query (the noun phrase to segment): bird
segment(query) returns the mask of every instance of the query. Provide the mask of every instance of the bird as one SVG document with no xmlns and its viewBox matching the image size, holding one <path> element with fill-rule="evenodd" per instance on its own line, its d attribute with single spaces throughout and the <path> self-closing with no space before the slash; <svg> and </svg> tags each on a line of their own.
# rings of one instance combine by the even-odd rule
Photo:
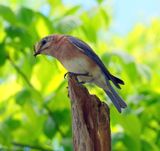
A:
<svg viewBox="0 0 160 151">
<path fill-rule="evenodd" d="M 47 55 L 51 56 L 55 58 L 67 69 L 68 73 L 71 73 L 77 76 L 77 82 L 82 83 L 93 83 L 104 90 L 118 111 L 119 112 L 121 113 L 123 108 L 127 108 L 127 105 L 117 92 L 116 92 L 111 83 L 112 82 L 117 88 L 121 89 L 120 85 L 124 85 L 124 81 L 111 74 L 109 71 L 98 56 L 89 45 L 85 42 L 76 37 L 70 35 L 60 34 L 53 34 L 47 36 L 43 38 L 38 42 L 36 44 L 34 48 L 34 56 L 41 54 Z"/>
</svg>

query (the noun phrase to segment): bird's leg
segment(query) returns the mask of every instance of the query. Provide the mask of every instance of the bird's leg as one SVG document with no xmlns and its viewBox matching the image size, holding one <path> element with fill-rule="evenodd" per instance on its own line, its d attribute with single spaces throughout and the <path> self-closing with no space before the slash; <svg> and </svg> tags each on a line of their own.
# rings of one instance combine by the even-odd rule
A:
<svg viewBox="0 0 160 151">
<path fill-rule="evenodd" d="M 76 78 L 78 84 L 81 85 L 85 84 L 87 82 L 81 81 L 81 82 L 77 80 L 79 79 Z"/>
<path fill-rule="evenodd" d="M 83 81 L 79 82 L 77 77 L 80 76 L 92 76 L 88 74 L 90 73 L 86 72 L 88 73 L 79 73 L 67 72 L 64 76 L 65 79 L 67 75 L 68 75 L 72 76 L 70 77 L 75 76 L 77 83 L 81 85 L 85 83 L 85 81 Z"/>
<path fill-rule="evenodd" d="M 88 72 L 84 73 L 78 73 L 68 72 L 64 74 L 64 78 L 66 78 L 67 75 L 73 76 L 77 76 L 75 77 L 80 76 L 92 76 L 90 75 L 89 74 Z"/>
</svg>

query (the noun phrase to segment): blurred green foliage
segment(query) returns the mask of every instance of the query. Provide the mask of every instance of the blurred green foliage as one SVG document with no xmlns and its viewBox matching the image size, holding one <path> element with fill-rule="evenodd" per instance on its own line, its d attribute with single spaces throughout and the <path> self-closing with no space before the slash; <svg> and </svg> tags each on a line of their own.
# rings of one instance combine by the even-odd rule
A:
<svg viewBox="0 0 160 151">
<path fill-rule="evenodd" d="M 126 37 L 119 37 L 108 32 L 112 18 L 105 4 L 102 0 L 97 0 L 97 6 L 93 9 L 85 10 L 79 6 L 66 6 L 60 1 L 54 1 L 48 0 L 45 4 L 50 8 L 45 10 L 27 8 L 23 6 L 21 0 L 16 3 L 10 1 L 10 5 L 0 5 L 0 150 L 22 150 L 26 151 L 41 149 L 63 151 L 68 151 L 72 150 L 71 118 L 70 103 L 67 94 L 67 81 L 62 78 L 66 71 L 57 61 L 48 57 L 41 56 L 35 59 L 33 56 L 33 45 L 41 38 L 49 34 L 56 33 L 68 34 L 79 37 L 91 45 L 96 52 L 102 59 L 105 64 L 112 73 L 125 80 L 125 85 L 119 92 L 128 104 L 128 108 L 124 110 L 123 114 L 119 114 L 114 107 L 110 103 L 111 113 L 112 143 L 112 151 L 158 151 L 160 147 L 160 88 L 159 84 L 160 76 L 160 65 L 159 61 L 160 49 L 160 20 L 154 19 L 149 26 L 140 25 L 136 25 L 132 31 Z M 96 94 L 103 100 L 107 99 L 104 93 L 97 88 L 88 86 L 91 92 Z"/>
</svg>

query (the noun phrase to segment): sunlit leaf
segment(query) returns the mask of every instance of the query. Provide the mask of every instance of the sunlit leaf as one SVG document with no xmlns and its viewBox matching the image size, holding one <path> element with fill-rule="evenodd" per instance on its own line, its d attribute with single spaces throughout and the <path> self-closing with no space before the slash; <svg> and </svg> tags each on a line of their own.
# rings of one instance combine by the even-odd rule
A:
<svg viewBox="0 0 160 151">
<path fill-rule="evenodd" d="M 39 35 L 40 38 L 41 36 L 41 38 L 46 36 L 50 34 L 49 28 L 47 27 L 51 24 L 48 24 L 48 22 L 46 18 L 42 15 L 38 14 L 38 20 L 36 22 L 36 29 Z"/>
</svg>

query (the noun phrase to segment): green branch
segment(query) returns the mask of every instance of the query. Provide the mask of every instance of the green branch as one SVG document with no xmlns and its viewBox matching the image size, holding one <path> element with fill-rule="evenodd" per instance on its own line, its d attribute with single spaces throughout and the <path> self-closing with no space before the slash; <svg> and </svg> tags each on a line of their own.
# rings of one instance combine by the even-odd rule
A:
<svg viewBox="0 0 160 151">
<path fill-rule="evenodd" d="M 32 84 L 30 82 L 27 77 L 19 68 L 8 55 L 7 57 L 8 59 L 11 64 L 17 72 L 18 73 L 21 75 L 24 80 L 32 89 L 36 90 Z"/>
</svg>

